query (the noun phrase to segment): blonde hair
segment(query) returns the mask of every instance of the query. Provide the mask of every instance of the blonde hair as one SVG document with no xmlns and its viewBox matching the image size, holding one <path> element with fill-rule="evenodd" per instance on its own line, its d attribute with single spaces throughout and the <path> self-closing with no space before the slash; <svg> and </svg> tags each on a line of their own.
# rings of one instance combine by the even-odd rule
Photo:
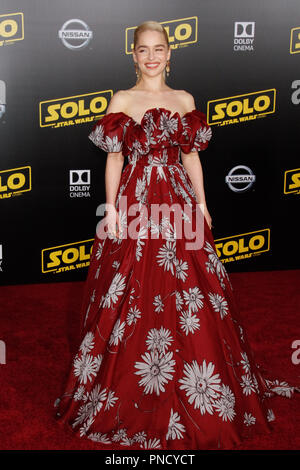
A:
<svg viewBox="0 0 300 470">
<path fill-rule="evenodd" d="M 145 31 L 156 31 L 162 33 L 163 33 L 165 40 L 167 44 L 168 48 L 170 47 L 168 35 L 166 30 L 159 22 L 150 20 L 144 22 L 137 27 L 134 31 L 134 50 L 135 50 L 138 40 L 139 34 Z M 137 79 L 136 84 L 140 81 L 141 78 L 140 73 Z M 164 81 L 166 78 L 165 69 L 163 72 Z"/>
</svg>

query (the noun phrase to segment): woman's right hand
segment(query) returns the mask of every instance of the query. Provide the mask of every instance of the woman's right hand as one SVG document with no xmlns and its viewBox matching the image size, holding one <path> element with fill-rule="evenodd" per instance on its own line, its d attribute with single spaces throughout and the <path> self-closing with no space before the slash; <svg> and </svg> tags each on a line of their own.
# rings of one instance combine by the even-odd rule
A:
<svg viewBox="0 0 300 470">
<path fill-rule="evenodd" d="M 105 223 L 105 224 L 107 228 L 108 237 L 111 238 L 117 237 L 118 238 L 120 234 L 119 217 L 118 213 L 115 207 L 111 204 L 106 208 Z"/>
</svg>

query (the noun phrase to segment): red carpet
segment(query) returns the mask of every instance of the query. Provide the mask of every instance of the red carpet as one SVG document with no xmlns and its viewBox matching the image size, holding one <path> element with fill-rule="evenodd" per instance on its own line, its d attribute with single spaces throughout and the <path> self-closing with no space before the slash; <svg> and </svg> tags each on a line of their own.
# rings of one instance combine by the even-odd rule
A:
<svg viewBox="0 0 300 470">
<path fill-rule="evenodd" d="M 54 419 L 53 403 L 63 390 L 63 383 L 79 341 L 79 310 L 84 283 L 54 283 L 34 285 L 0 287 L 1 302 L 0 309 L 0 339 L 6 343 L 6 364 L 0 364 L 0 450 L 43 450 L 100 449 L 99 445 L 76 437 L 58 425 Z M 291 347 L 292 342 L 300 339 L 299 315 L 300 297 L 300 270 L 284 271 L 230 274 L 230 276 L 252 348 L 256 355 L 256 362 L 268 368 L 274 376 L 299 383 L 300 373 L 300 365 L 293 364 L 291 358 L 293 351 Z M 275 396 L 270 404 L 276 416 L 273 426 L 274 431 L 271 435 L 259 436 L 247 441 L 235 449 L 244 450 L 252 449 L 293 450 L 300 448 L 300 396 L 296 393 L 292 399 Z"/>
</svg>

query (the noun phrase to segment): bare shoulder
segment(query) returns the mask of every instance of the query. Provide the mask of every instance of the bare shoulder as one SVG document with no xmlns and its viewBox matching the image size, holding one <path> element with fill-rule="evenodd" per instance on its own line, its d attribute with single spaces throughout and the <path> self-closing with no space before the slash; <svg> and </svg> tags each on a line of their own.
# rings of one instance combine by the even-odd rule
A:
<svg viewBox="0 0 300 470">
<path fill-rule="evenodd" d="M 186 111 L 184 112 L 189 112 L 195 109 L 196 107 L 194 98 L 192 94 L 185 90 L 176 90 L 178 97 L 179 98 L 183 108 Z"/>
<path fill-rule="evenodd" d="M 114 93 L 111 99 L 107 108 L 107 113 L 114 112 L 112 113 L 123 112 L 126 110 L 126 106 L 128 101 L 128 94 L 127 90 L 118 90 L 118 91 Z"/>
</svg>

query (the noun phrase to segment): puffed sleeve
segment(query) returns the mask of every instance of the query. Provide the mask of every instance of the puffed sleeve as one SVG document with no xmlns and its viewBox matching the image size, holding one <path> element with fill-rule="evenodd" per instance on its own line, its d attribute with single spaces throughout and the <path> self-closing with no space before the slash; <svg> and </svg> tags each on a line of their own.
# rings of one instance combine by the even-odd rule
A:
<svg viewBox="0 0 300 470">
<path fill-rule="evenodd" d="M 88 137 L 96 146 L 100 148 L 106 152 L 121 152 L 123 147 L 124 135 L 126 131 L 126 125 L 129 120 L 128 116 L 121 112 L 116 113 L 108 113 L 96 122 L 93 127 Z"/>
<path fill-rule="evenodd" d="M 212 131 L 210 126 L 208 125 L 205 114 L 199 110 L 194 110 L 187 113 L 181 118 L 181 121 L 183 126 L 179 142 L 180 147 L 183 153 L 187 154 L 194 151 L 202 151 L 206 149 L 211 139 L 212 135 Z"/>
</svg>

